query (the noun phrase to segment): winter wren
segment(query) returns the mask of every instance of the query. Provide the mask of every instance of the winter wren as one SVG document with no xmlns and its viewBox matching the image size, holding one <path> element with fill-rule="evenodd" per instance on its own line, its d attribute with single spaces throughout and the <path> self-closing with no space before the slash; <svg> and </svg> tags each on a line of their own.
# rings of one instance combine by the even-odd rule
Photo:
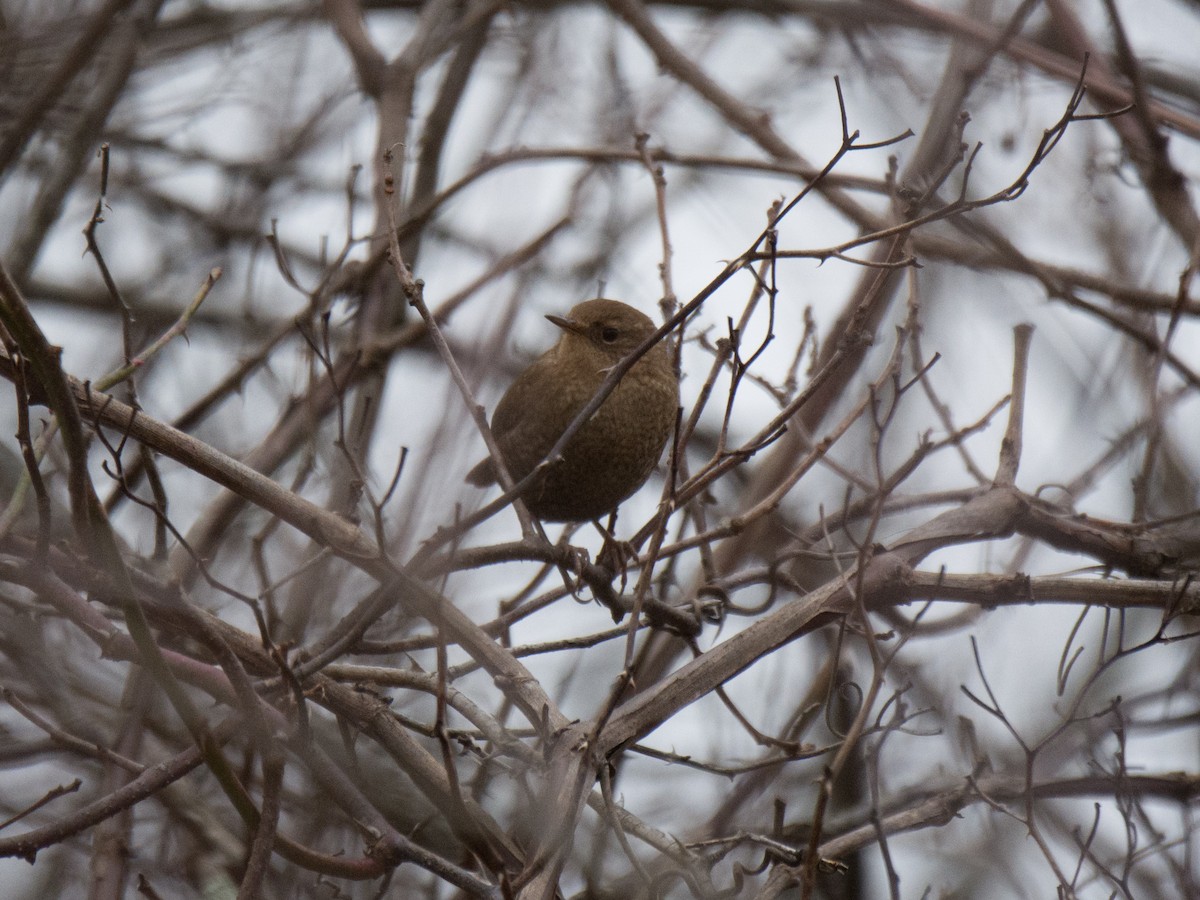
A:
<svg viewBox="0 0 1200 900">
<path fill-rule="evenodd" d="M 561 460 L 549 466 L 522 496 L 531 514 L 548 521 L 587 521 L 608 514 L 642 485 L 655 467 L 674 424 L 678 403 L 678 379 L 667 343 L 659 342 L 643 355 L 622 378 L 597 411 L 565 446 Z M 652 320 L 637 310 L 616 300 L 594 299 L 576 305 L 565 318 L 552 315 L 546 317 L 564 331 L 558 342 L 517 377 L 499 402 L 493 417 L 492 428 L 510 475 L 519 482 L 544 459 L 580 410 L 590 401 L 612 368 L 657 330 Z M 497 480 L 490 458 L 476 465 L 466 477 L 470 483 L 483 487 Z"/>
</svg>

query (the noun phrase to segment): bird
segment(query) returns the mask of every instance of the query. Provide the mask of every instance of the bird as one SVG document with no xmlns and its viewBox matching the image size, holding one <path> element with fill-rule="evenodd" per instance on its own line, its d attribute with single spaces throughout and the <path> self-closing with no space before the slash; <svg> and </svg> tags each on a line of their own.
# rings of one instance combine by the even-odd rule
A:
<svg viewBox="0 0 1200 900">
<path fill-rule="evenodd" d="M 560 456 L 521 496 L 528 510 L 541 520 L 556 522 L 591 522 L 608 514 L 643 485 L 655 467 L 675 423 L 679 401 L 679 378 L 668 344 L 657 342 L 626 372 L 600 407 L 569 441 Z M 596 298 L 575 305 L 565 317 L 547 314 L 546 318 L 563 331 L 557 343 L 517 376 L 497 406 L 490 425 L 510 475 L 519 482 L 545 458 L 573 420 L 595 394 L 611 370 L 657 330 L 652 320 L 634 307 L 614 299 Z M 498 481 L 492 459 L 481 460 L 468 474 L 467 481 L 482 488 Z"/>
</svg>

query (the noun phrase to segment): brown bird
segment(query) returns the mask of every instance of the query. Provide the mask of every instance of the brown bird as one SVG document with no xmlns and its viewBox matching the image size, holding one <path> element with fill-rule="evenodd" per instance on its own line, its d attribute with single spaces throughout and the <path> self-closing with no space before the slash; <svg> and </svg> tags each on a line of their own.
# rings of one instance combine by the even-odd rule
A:
<svg viewBox="0 0 1200 900">
<path fill-rule="evenodd" d="M 646 481 L 658 461 L 675 420 L 678 403 L 678 379 L 667 343 L 659 342 L 641 357 L 624 376 L 596 412 L 568 442 L 560 461 L 550 466 L 521 497 L 532 514 L 547 521 L 592 521 L 614 510 Z M 499 402 L 493 417 L 492 428 L 510 475 L 519 482 L 543 460 L 577 414 L 590 401 L 612 368 L 657 330 L 651 319 L 625 303 L 608 299 L 594 299 L 576 305 L 565 318 L 551 315 L 545 317 L 564 331 L 558 342 L 517 377 Z M 497 482 L 492 461 L 488 459 L 473 467 L 466 480 L 481 487 Z"/>
</svg>

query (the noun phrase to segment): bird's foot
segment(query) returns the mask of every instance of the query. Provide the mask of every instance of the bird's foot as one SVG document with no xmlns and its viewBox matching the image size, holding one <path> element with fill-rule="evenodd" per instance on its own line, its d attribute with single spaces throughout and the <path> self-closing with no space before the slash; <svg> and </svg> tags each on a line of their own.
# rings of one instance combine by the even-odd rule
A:
<svg viewBox="0 0 1200 900">
<path fill-rule="evenodd" d="M 631 542 L 618 540 L 613 535 L 607 534 L 597 558 L 597 565 L 603 567 L 613 574 L 614 578 L 619 576 L 621 580 L 621 591 L 625 591 L 628 566 L 637 560 L 638 556 L 637 550 Z"/>
<path fill-rule="evenodd" d="M 559 548 L 563 555 L 560 565 L 565 577 L 570 577 L 570 587 L 577 600 L 579 599 L 579 591 L 584 581 L 584 575 L 592 565 L 590 555 L 586 548 L 570 544 L 564 535 L 563 541 L 559 543 Z"/>
<path fill-rule="evenodd" d="M 592 562 L 588 551 L 584 548 L 571 545 L 564 537 L 555 548 L 560 552 L 558 567 L 566 587 L 578 603 L 588 603 L 594 600 L 607 607 L 618 623 L 626 613 L 619 594 L 613 588 L 612 581 L 614 577 L 613 570 L 609 564 Z M 586 585 L 592 596 L 586 596 L 583 590 Z M 601 555 L 606 551 L 602 548 Z"/>
</svg>

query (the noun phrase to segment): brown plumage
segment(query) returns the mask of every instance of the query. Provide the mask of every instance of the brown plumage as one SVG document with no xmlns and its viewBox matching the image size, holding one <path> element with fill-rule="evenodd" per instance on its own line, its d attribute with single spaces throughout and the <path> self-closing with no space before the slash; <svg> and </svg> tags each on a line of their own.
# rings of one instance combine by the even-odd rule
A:
<svg viewBox="0 0 1200 900">
<path fill-rule="evenodd" d="M 678 405 L 678 381 L 667 342 L 659 342 L 635 363 L 596 412 L 569 442 L 560 459 L 522 495 L 530 513 L 548 521 L 587 521 L 606 515 L 647 481 L 671 432 Z M 517 377 L 501 399 L 493 417 L 492 428 L 510 473 L 519 482 L 545 457 L 581 409 L 589 402 L 612 368 L 655 331 L 654 322 L 637 310 L 616 300 L 594 299 L 575 306 L 566 317 L 546 316 L 564 331 L 558 342 Z M 474 466 L 466 479 L 482 487 L 497 481 L 490 458 Z"/>
</svg>

